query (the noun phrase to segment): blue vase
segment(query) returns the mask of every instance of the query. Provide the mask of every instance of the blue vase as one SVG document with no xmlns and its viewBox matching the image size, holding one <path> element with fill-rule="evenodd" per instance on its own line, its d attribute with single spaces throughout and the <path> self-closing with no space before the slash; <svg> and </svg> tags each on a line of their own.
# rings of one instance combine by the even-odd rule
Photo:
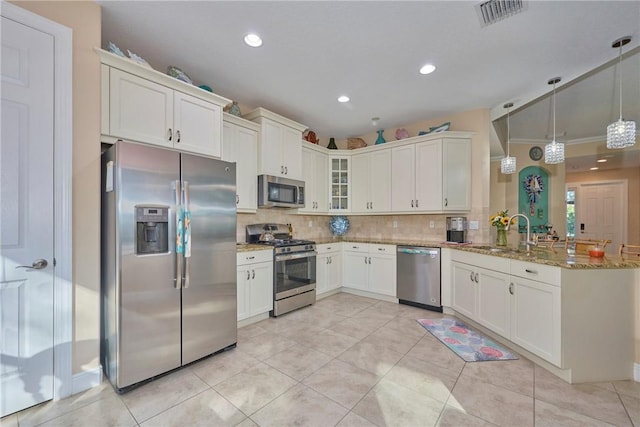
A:
<svg viewBox="0 0 640 427">
<path fill-rule="evenodd" d="M 383 134 L 384 130 L 377 130 L 378 136 L 375 142 L 376 146 L 378 144 L 382 144 L 386 142 L 383 136 Z"/>
</svg>

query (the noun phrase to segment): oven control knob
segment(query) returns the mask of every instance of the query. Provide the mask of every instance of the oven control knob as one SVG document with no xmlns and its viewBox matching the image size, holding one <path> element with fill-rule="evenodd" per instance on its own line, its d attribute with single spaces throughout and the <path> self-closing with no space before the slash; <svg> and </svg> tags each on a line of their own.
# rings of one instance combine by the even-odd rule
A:
<svg viewBox="0 0 640 427">
<path fill-rule="evenodd" d="M 291 252 L 291 248 L 286 248 L 286 252 Z"/>
</svg>

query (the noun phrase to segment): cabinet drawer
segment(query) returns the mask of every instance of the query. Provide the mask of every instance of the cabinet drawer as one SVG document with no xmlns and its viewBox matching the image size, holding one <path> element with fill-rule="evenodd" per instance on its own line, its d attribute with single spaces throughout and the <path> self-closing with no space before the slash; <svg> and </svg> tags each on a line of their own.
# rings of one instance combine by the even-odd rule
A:
<svg viewBox="0 0 640 427">
<path fill-rule="evenodd" d="M 237 265 L 241 265 L 252 264 L 262 262 L 269 262 L 273 261 L 273 254 L 272 250 L 264 250 L 260 251 L 253 251 L 237 252 Z"/>
<path fill-rule="evenodd" d="M 345 242 L 343 247 L 345 251 L 354 252 L 369 253 L 369 244 L 363 243 L 357 243 Z"/>
<path fill-rule="evenodd" d="M 510 271 L 511 275 L 517 276 L 533 280 L 550 284 L 556 286 L 560 286 L 561 282 L 561 268 L 552 266 L 515 260 L 511 260 Z"/>
<path fill-rule="evenodd" d="M 475 266 L 481 266 L 487 269 L 508 273 L 509 271 L 509 264 L 510 260 L 507 258 L 503 258 L 499 256 L 487 255 L 469 252 L 461 250 L 451 250 L 451 260 Z"/>
<path fill-rule="evenodd" d="M 374 244 L 370 244 L 369 247 L 369 253 L 372 254 L 387 255 L 391 255 L 395 256 L 396 254 L 396 246 L 394 245 Z"/>
<path fill-rule="evenodd" d="M 337 252 L 341 251 L 342 247 L 342 242 L 338 242 L 336 243 L 320 244 L 316 246 L 316 250 L 318 254 L 324 254 Z"/>
</svg>

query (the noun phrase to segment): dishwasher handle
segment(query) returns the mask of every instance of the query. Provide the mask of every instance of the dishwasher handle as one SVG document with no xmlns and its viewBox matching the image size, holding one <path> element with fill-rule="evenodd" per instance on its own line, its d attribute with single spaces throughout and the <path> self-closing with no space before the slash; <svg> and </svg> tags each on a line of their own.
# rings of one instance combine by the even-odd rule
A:
<svg viewBox="0 0 640 427">
<path fill-rule="evenodd" d="M 397 247 L 397 254 L 426 255 L 436 256 L 440 254 L 440 248 L 412 247 Z"/>
</svg>

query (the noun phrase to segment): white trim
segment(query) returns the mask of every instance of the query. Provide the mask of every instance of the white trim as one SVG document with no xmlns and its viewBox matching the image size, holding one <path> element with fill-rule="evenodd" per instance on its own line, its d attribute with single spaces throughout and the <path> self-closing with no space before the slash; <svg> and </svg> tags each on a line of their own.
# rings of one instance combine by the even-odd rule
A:
<svg viewBox="0 0 640 427">
<path fill-rule="evenodd" d="M 72 394 L 76 394 L 94 387 L 100 385 L 102 381 L 102 368 L 103 367 L 99 366 L 91 370 L 86 371 L 73 375 L 72 384 Z"/>
<path fill-rule="evenodd" d="M 634 381 L 639 382 L 640 382 L 640 363 L 636 362 L 634 365 L 633 375 Z"/>
<path fill-rule="evenodd" d="M 2 16 L 54 36 L 54 229 L 54 254 L 56 261 L 54 276 L 54 373 L 56 380 L 53 396 L 54 400 L 59 400 L 72 394 L 73 302 L 72 251 L 72 118 L 72 72 L 73 60 L 72 29 L 3 1 L 0 5 Z"/>
</svg>

